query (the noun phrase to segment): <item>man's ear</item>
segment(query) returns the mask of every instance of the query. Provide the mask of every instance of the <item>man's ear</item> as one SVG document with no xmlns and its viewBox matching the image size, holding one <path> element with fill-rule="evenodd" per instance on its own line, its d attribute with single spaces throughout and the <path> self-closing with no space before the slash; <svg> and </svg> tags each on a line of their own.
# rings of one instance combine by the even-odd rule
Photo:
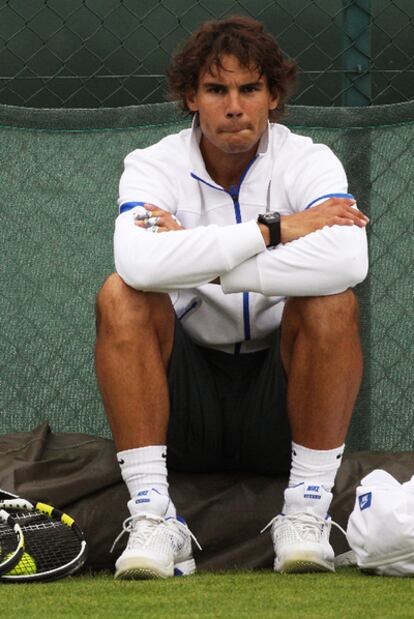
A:
<svg viewBox="0 0 414 619">
<path fill-rule="evenodd" d="M 272 111 L 276 109 L 279 103 L 279 96 L 277 92 L 275 94 L 271 93 L 269 100 L 269 111 Z"/>
<path fill-rule="evenodd" d="M 192 90 L 189 90 L 186 94 L 186 103 L 189 110 L 193 112 L 197 112 L 198 110 L 198 105 L 197 100 L 196 91 Z"/>
</svg>

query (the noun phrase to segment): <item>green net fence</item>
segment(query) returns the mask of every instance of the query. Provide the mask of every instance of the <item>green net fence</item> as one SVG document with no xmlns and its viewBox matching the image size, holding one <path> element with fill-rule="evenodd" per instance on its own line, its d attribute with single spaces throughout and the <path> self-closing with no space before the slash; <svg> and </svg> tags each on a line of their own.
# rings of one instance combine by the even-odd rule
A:
<svg viewBox="0 0 414 619">
<path fill-rule="evenodd" d="M 172 52 L 202 21 L 236 14 L 247 15 L 263 21 L 269 31 L 277 37 L 285 53 L 297 59 L 301 69 L 299 89 L 293 103 L 309 105 L 356 105 L 383 104 L 408 100 L 414 98 L 414 3 L 409 0 L 90 0 L 0 0 L 0 103 L 40 107 L 86 107 L 117 106 L 164 101 L 164 73 Z"/>
<path fill-rule="evenodd" d="M 93 110 L 41 110 L 0 106 L 0 180 L 3 194 L 0 209 L 0 238 L 2 250 L 0 269 L 0 432 L 28 430 L 47 418 L 55 431 L 80 431 L 108 436 L 109 432 L 96 386 L 93 363 L 95 295 L 106 276 L 113 271 L 112 238 L 118 183 L 125 155 L 135 148 L 146 146 L 189 125 L 188 119 L 182 118 L 171 103 L 126 108 Z M 370 276 L 358 289 L 362 312 L 362 331 L 366 361 L 364 379 L 348 442 L 351 449 L 414 450 L 413 307 L 413 182 L 414 102 L 386 106 L 365 108 L 292 108 L 287 121 L 292 130 L 331 146 L 345 164 L 350 182 L 350 191 L 358 197 L 361 208 L 370 216 L 369 236 L 371 263 Z"/>
</svg>

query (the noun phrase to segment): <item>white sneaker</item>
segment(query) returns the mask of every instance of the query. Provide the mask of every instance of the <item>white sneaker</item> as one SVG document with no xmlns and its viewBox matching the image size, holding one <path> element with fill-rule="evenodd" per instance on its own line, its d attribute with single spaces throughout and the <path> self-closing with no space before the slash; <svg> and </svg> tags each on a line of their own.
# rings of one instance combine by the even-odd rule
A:
<svg viewBox="0 0 414 619">
<path fill-rule="evenodd" d="M 333 496 L 320 485 L 300 484 L 285 491 L 285 513 L 279 514 L 262 531 L 270 527 L 275 551 L 274 570 L 278 572 L 293 573 L 335 571 L 334 562 L 334 551 L 329 542 L 329 536 L 332 524 L 338 525 L 332 521 L 329 515 L 322 517 L 321 512 L 326 513 Z"/>
<path fill-rule="evenodd" d="M 275 552 L 274 571 L 288 573 L 294 573 L 328 571 L 335 571 L 334 564 L 334 552 L 329 542 L 329 537 L 331 526 L 330 516 L 324 519 L 310 512 L 299 512 L 294 514 L 284 515 L 278 515 L 274 520 L 271 531 Z"/>
<path fill-rule="evenodd" d="M 116 562 L 115 579 L 151 579 L 194 574 L 196 567 L 192 554 L 191 537 L 200 546 L 182 518 L 167 516 L 171 505 L 170 497 L 159 494 L 155 489 L 139 492 L 137 501 L 129 501 L 128 505 L 132 515 L 123 522 L 123 530 L 114 542 L 114 546 L 125 532 L 129 532 L 129 538 L 127 546 Z"/>
</svg>

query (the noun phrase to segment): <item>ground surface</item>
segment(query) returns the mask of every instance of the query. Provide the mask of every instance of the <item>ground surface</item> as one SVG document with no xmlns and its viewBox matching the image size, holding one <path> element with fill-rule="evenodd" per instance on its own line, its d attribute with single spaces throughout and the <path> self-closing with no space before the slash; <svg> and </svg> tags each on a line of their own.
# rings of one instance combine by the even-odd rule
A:
<svg viewBox="0 0 414 619">
<path fill-rule="evenodd" d="M 84 616 L 93 619 L 115 618 L 120 619 L 158 618 L 179 619 L 186 617 L 197 619 L 268 618 L 324 619 L 333 617 L 341 619 L 368 617 L 377 619 L 414 618 L 414 579 L 379 577 L 363 575 L 353 568 L 341 568 L 334 574 L 281 575 L 268 572 L 228 572 L 224 574 L 200 574 L 186 578 L 176 578 L 163 581 L 114 581 L 111 574 L 82 575 L 51 583 L 14 584 L 2 585 L 0 591 L 3 609 L 13 609 L 5 615 L 25 616 L 31 619 L 68 618 L 79 619 Z"/>
</svg>

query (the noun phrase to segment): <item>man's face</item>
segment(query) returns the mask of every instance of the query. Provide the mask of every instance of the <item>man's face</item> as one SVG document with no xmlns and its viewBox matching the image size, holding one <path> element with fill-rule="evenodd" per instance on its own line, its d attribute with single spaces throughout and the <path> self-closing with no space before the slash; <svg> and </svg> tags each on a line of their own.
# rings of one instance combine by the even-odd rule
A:
<svg viewBox="0 0 414 619">
<path fill-rule="evenodd" d="M 198 90 L 187 95 L 187 105 L 191 111 L 198 112 L 203 138 L 204 146 L 216 148 L 226 154 L 234 154 L 247 152 L 255 148 L 267 126 L 269 111 L 275 109 L 278 103 L 278 98 L 270 93 L 266 78 L 260 75 L 258 69 L 241 66 L 238 60 L 234 56 L 226 55 L 221 58 L 223 69 L 213 66 L 210 70 L 202 72 L 199 77 Z"/>
</svg>

